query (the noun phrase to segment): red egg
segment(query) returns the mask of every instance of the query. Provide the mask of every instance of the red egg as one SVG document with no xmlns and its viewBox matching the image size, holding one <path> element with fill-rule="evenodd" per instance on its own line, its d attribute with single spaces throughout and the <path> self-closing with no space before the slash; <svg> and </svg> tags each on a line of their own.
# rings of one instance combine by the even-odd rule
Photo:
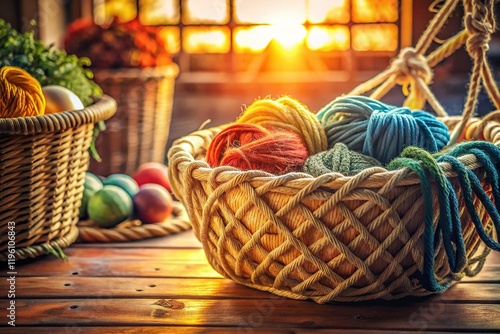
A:
<svg viewBox="0 0 500 334">
<path fill-rule="evenodd" d="M 171 193 L 171 187 L 170 182 L 168 176 L 168 167 L 162 163 L 156 162 L 149 162 L 143 164 L 139 166 L 137 170 L 132 176 L 139 186 L 146 184 L 151 183 L 157 184 L 163 187 Z"/>
<path fill-rule="evenodd" d="M 154 223 L 162 223 L 172 215 L 173 207 L 173 200 L 169 192 L 163 187 L 157 184 L 148 183 L 141 186 L 133 199 L 134 211 L 134 216 L 138 219 L 147 224 Z"/>
</svg>

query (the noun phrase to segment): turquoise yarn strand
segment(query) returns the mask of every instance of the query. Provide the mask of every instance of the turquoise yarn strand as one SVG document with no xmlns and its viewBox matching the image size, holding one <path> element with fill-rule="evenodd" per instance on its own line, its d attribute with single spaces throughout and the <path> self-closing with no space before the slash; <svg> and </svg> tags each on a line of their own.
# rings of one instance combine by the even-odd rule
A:
<svg viewBox="0 0 500 334">
<path fill-rule="evenodd" d="M 480 142 L 466 142 L 459 145 L 447 155 L 439 157 L 438 160 L 450 163 L 459 177 L 458 177 L 463 193 L 466 207 L 470 216 L 481 239 L 488 247 L 496 251 L 500 251 L 500 244 L 487 234 L 477 213 L 473 205 L 473 192 L 483 205 L 491 218 L 498 236 L 500 231 L 500 182 L 497 169 L 500 168 L 500 148 L 491 143 L 479 141 Z M 474 172 L 468 169 L 459 161 L 455 157 L 461 156 L 474 153 L 485 169 L 486 176 L 492 187 L 492 192 L 495 203 L 494 205 L 484 190 L 479 179 Z"/>
<path fill-rule="evenodd" d="M 449 140 L 448 127 L 434 116 L 424 111 L 413 111 L 405 107 L 397 107 L 363 96 L 344 96 L 334 100 L 324 107 L 317 113 L 317 117 L 324 128 L 328 139 L 329 149 L 335 144 L 341 142 L 347 145 L 349 149 L 375 158 L 385 164 L 399 155 L 406 146 L 417 146 L 431 152 L 437 152 L 446 145 Z"/>
<path fill-rule="evenodd" d="M 451 183 L 444 175 L 437 162 L 431 154 L 421 149 L 414 147 L 407 147 L 401 155 L 422 162 L 437 183 L 437 192 L 440 209 L 440 214 L 436 232 L 436 237 L 434 241 L 434 248 L 436 247 L 440 237 L 442 237 L 450 268 L 453 273 L 457 273 L 462 271 L 466 264 L 466 253 L 465 244 L 463 238 L 462 229 L 458 207 L 458 199 L 454 191 Z M 430 192 L 431 197 L 433 192 Z"/>
<path fill-rule="evenodd" d="M 433 212 L 432 208 L 433 198 L 430 181 L 427 176 L 427 174 L 421 164 L 410 158 L 398 158 L 388 165 L 388 169 L 398 169 L 401 167 L 407 167 L 416 173 L 419 177 L 423 194 L 424 210 L 424 230 L 423 234 L 424 250 L 424 255 L 423 274 L 421 278 L 422 284 L 428 291 L 437 292 L 445 291 L 450 285 L 452 281 L 448 281 L 443 284 L 437 282 L 434 272 L 435 261 L 434 258 L 434 233 Z"/>
<path fill-rule="evenodd" d="M 444 291 L 449 286 L 450 280 L 441 285 L 436 279 L 434 272 L 434 255 L 437 244 L 442 239 L 450 269 L 454 273 L 460 273 L 467 264 L 466 254 L 457 196 L 450 182 L 445 176 L 438 164 L 440 162 L 448 162 L 456 174 L 463 195 L 466 208 L 480 238 L 490 249 L 500 251 L 500 243 L 492 238 L 485 230 L 473 202 L 475 194 L 490 216 L 498 235 L 500 231 L 500 180 L 498 170 L 500 166 L 500 148 L 488 142 L 464 142 L 451 149 L 433 156 L 424 150 L 416 147 L 409 147 L 404 150 L 401 157 L 393 160 L 388 166 L 389 169 L 407 167 L 414 171 L 420 178 L 424 204 L 424 231 L 423 235 L 424 249 L 424 265 L 421 277 L 422 283 L 427 290 L 434 292 Z M 469 169 L 457 158 L 468 154 L 474 154 L 483 166 L 487 179 L 491 185 L 495 205 L 491 200 L 483 188 L 479 179 L 474 172 Z M 440 215 L 434 233 L 432 204 L 433 197 L 431 186 L 427 172 L 432 176 L 435 181 L 440 209 Z"/>
</svg>

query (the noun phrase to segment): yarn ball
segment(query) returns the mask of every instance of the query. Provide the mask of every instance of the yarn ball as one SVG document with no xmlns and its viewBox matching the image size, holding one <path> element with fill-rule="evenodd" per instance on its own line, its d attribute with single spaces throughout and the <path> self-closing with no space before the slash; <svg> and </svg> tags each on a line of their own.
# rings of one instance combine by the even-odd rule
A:
<svg viewBox="0 0 500 334">
<path fill-rule="evenodd" d="M 320 110 L 317 115 L 326 132 L 329 148 L 340 142 L 346 144 L 349 149 L 375 158 L 385 164 L 398 157 L 406 146 L 415 146 L 431 152 L 437 152 L 447 144 L 450 138 L 447 126 L 433 115 L 421 110 L 411 110 L 406 107 L 398 107 L 386 104 L 365 96 L 343 96 L 334 100 Z"/>
<path fill-rule="evenodd" d="M 382 164 L 374 158 L 349 150 L 345 144 L 341 143 L 337 143 L 330 149 L 308 157 L 303 167 L 304 171 L 316 177 L 331 172 L 337 172 L 348 176 L 355 175 L 367 168 L 374 167 L 382 167 Z"/>
<path fill-rule="evenodd" d="M 271 99 L 262 99 L 254 101 L 240 116 L 236 122 L 239 123 L 245 123 L 256 124 L 267 127 L 279 128 L 292 131 L 298 135 L 304 143 L 307 148 L 310 155 L 327 150 L 327 140 L 325 132 L 315 115 L 304 105 L 300 102 L 288 96 L 284 96 L 275 100 Z"/>
<path fill-rule="evenodd" d="M 44 115 L 46 102 L 40 83 L 26 71 L 20 68 L 11 66 L 5 66 L 0 69 L 0 118 L 22 117 Z"/>
<path fill-rule="evenodd" d="M 242 170 L 262 170 L 277 175 L 300 170 L 302 167 L 307 157 L 307 150 L 298 135 L 293 132 L 276 128 L 272 129 L 253 124 L 234 124 L 227 127 L 214 137 L 207 150 L 206 157 L 206 161 L 211 167 L 224 166 L 230 166 L 238 168 Z"/>
</svg>

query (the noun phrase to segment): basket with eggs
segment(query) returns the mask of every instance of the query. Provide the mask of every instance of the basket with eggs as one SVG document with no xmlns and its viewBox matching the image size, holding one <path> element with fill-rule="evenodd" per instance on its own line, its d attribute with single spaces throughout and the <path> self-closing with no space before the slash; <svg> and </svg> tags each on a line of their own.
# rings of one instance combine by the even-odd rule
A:
<svg viewBox="0 0 500 334">
<path fill-rule="evenodd" d="M 116 110 L 115 99 L 102 94 L 100 87 L 92 80 L 92 73 L 84 67 L 88 64 L 88 59 L 77 57 L 45 45 L 34 38 L 32 31 L 22 34 L 0 19 L 0 207 L 0 261 L 20 260 L 50 253 L 64 257 L 63 249 L 73 243 L 78 237 L 77 221 L 84 185 L 84 177 L 89 164 L 90 151 L 98 129 L 95 125 L 113 116 Z"/>
</svg>

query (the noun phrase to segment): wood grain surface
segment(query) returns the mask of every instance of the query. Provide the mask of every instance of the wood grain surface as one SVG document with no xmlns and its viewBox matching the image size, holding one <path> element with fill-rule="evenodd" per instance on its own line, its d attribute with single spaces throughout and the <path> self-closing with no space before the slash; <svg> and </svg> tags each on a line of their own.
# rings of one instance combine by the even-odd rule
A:
<svg viewBox="0 0 500 334">
<path fill-rule="evenodd" d="M 121 244 L 75 244 L 65 250 L 69 260 L 65 261 L 49 256 L 16 264 L 16 328 L 7 325 L 6 314 L 11 298 L 8 298 L 7 270 L 4 265 L 0 273 L 0 309 L 2 314 L 1 333 L 147 333 L 312 333 L 334 333 L 369 334 L 417 332 L 436 333 L 465 332 L 500 332 L 500 257 L 498 253 L 492 253 L 481 273 L 477 277 L 464 279 L 442 294 L 421 298 L 407 298 L 395 301 L 374 301 L 358 303 L 333 303 L 320 305 L 313 302 L 287 299 L 241 285 L 223 277 L 211 268 L 200 245 L 195 239 L 191 230 L 176 238 L 166 237 L 151 241 L 130 243 L 125 247 Z M 179 244 L 181 239 L 185 246 Z"/>
</svg>

